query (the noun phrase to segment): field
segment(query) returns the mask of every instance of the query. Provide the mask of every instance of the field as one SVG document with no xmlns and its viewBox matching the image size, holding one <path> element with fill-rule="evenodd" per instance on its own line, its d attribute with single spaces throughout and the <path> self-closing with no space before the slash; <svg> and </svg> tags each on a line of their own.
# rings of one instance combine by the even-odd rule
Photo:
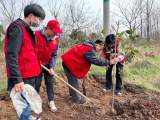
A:
<svg viewBox="0 0 160 120">
<path fill-rule="evenodd" d="M 123 96 L 120 97 L 116 96 L 115 104 L 114 108 L 116 112 L 114 115 L 110 114 L 111 108 L 112 93 L 110 92 L 105 94 L 102 92 L 105 82 L 105 68 L 98 67 L 93 65 L 88 75 L 85 79 L 86 81 L 85 86 L 86 84 L 87 95 L 90 99 L 94 101 L 94 104 L 89 104 L 81 105 L 73 104 L 71 100 L 68 97 L 68 87 L 63 83 L 57 79 L 55 81 L 55 101 L 57 108 L 58 106 L 58 111 L 55 113 L 50 112 L 48 106 L 48 101 L 47 99 L 45 85 L 43 84 L 41 88 L 41 92 L 40 94 L 42 98 L 43 102 L 43 107 L 42 120 L 102 120 L 156 120 L 160 119 L 160 101 L 159 103 L 160 95 L 160 73 L 159 75 L 160 67 L 160 49 L 159 47 L 160 43 L 154 41 L 149 43 L 143 42 L 138 42 L 133 46 L 139 51 L 131 63 L 127 63 L 124 69 L 123 75 L 124 85 L 123 92 Z M 12 104 L 10 100 L 6 94 L 6 77 L 4 64 L 1 52 L 0 65 L 0 94 L 1 92 L 0 99 L 0 120 L 16 120 L 17 116 L 13 108 Z M 60 59 L 58 61 L 56 68 L 56 73 L 60 76 L 67 80 L 63 72 Z"/>
</svg>

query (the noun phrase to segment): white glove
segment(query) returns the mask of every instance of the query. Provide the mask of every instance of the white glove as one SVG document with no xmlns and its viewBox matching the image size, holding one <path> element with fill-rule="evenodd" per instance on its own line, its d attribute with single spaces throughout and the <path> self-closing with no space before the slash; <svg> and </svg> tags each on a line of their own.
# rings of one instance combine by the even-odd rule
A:
<svg viewBox="0 0 160 120">
<path fill-rule="evenodd" d="M 120 62 L 125 59 L 124 55 L 119 55 L 118 58 L 119 62 Z"/>
</svg>

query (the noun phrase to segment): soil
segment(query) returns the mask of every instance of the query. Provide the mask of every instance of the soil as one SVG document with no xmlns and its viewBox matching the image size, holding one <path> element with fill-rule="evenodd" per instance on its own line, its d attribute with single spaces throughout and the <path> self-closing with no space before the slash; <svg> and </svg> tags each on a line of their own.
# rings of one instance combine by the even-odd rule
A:
<svg viewBox="0 0 160 120">
<path fill-rule="evenodd" d="M 58 111 L 54 113 L 52 113 L 49 109 L 48 105 L 48 101 L 46 93 L 45 85 L 43 83 L 42 85 L 40 94 L 42 98 L 43 102 L 43 111 L 41 115 L 41 119 L 44 120 L 159 120 L 160 118 L 160 93 L 153 92 L 149 91 L 145 91 L 142 89 L 138 87 L 129 84 L 125 84 L 123 90 L 123 95 L 121 96 L 117 96 L 115 95 L 114 113 L 113 114 L 111 110 L 112 96 L 112 92 L 104 93 L 103 94 L 102 88 L 104 87 L 105 81 L 104 83 L 104 78 L 96 76 L 91 76 L 93 77 L 88 78 L 90 77 L 85 78 L 86 95 L 94 102 L 92 103 L 86 103 L 82 105 L 76 104 L 71 101 L 68 96 L 68 87 L 62 82 L 58 80 L 55 81 L 55 103 L 58 109 Z M 12 104 L 8 96 L 4 95 L 6 96 L 0 96 L 0 120 L 17 120 L 17 116 Z M 66 80 L 65 76 L 61 76 L 65 79 Z"/>
</svg>

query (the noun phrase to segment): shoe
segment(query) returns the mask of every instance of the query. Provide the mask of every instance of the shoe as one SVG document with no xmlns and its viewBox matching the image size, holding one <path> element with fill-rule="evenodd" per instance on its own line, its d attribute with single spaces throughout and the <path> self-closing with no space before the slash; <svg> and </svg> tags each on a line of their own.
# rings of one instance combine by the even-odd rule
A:
<svg viewBox="0 0 160 120">
<path fill-rule="evenodd" d="M 116 92 L 117 97 L 118 96 L 122 96 L 122 92 L 121 91 L 117 91 L 119 92 Z"/>
<path fill-rule="evenodd" d="M 102 93 L 107 93 L 112 91 L 113 90 L 104 88 L 102 91 L 104 92 Z"/>
<path fill-rule="evenodd" d="M 51 111 L 53 112 L 57 111 L 57 109 L 53 100 L 49 102 L 49 106 Z"/>
<path fill-rule="evenodd" d="M 40 117 L 36 117 L 31 115 L 30 118 L 30 120 L 41 120 L 41 118 Z"/>
<path fill-rule="evenodd" d="M 84 104 L 86 101 L 86 99 L 82 97 L 78 100 L 74 100 L 72 101 L 78 104 Z"/>
</svg>

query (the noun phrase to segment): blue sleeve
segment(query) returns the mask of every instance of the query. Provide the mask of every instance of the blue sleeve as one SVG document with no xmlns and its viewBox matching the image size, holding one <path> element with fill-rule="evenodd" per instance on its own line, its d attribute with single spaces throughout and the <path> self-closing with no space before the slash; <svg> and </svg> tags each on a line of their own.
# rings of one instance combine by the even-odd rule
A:
<svg viewBox="0 0 160 120">
<path fill-rule="evenodd" d="M 57 54 L 58 56 L 59 43 L 58 43 L 57 47 L 52 54 L 52 55 L 49 67 L 52 68 L 54 68 L 56 66 Z"/>
<path fill-rule="evenodd" d="M 101 66 L 106 66 L 110 63 L 109 62 L 108 60 L 99 58 L 96 54 L 95 51 L 91 51 L 87 52 L 85 55 L 84 53 L 84 58 L 89 62 L 96 65 Z"/>
</svg>

